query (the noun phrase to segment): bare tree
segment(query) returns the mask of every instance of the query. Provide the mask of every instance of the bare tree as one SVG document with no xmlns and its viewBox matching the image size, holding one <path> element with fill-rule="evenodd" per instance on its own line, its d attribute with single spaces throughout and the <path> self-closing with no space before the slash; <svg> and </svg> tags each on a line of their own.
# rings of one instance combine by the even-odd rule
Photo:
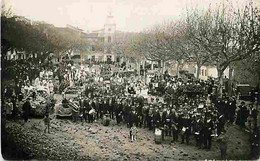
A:
<svg viewBox="0 0 260 161">
<path fill-rule="evenodd" d="M 172 54 L 167 46 L 167 38 L 166 40 L 167 35 L 166 30 L 163 28 L 166 26 L 161 25 L 157 25 L 141 33 L 135 43 L 135 47 L 147 60 L 154 61 L 160 63 L 160 68 L 161 68 L 160 72 L 162 72 L 164 71 L 165 63 L 169 61 L 169 60 L 173 60 L 173 56 Z"/>
<path fill-rule="evenodd" d="M 199 32 L 200 33 L 201 22 L 195 19 L 197 18 L 191 16 L 196 16 L 194 15 L 189 15 L 187 19 L 188 20 L 184 20 L 185 22 L 183 26 L 185 29 L 184 33 L 185 37 L 181 43 L 179 43 L 180 49 L 181 50 L 186 53 L 186 59 L 189 61 L 195 62 L 197 66 L 196 73 L 196 78 L 199 78 L 199 75 L 201 67 L 211 61 L 211 57 L 210 53 L 206 50 L 205 49 L 201 43 L 198 38 L 200 36 Z"/>
<path fill-rule="evenodd" d="M 252 3 L 249 3 L 243 10 L 239 10 L 235 12 L 228 11 L 223 8 L 219 8 L 216 10 L 209 10 L 204 14 L 199 15 L 197 11 L 188 16 L 188 22 L 193 21 L 198 21 L 199 25 L 197 32 L 199 34 L 195 34 L 197 30 L 193 30 L 191 33 L 195 40 L 200 43 L 203 48 L 208 51 L 212 60 L 214 60 L 217 67 L 218 74 L 218 78 L 220 83 L 220 93 L 222 96 L 222 92 L 223 74 L 225 69 L 233 62 L 241 60 L 256 52 L 260 50 L 260 43 L 259 39 L 260 35 L 259 29 L 260 25 L 259 16 L 259 11 L 255 8 L 254 8 Z"/>
</svg>

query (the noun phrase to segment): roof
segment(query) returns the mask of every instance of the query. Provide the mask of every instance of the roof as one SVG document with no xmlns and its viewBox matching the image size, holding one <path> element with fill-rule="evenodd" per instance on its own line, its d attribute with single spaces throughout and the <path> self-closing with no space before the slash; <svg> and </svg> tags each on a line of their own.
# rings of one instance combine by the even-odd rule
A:
<svg viewBox="0 0 260 161">
<path fill-rule="evenodd" d="M 92 33 L 103 31 L 104 31 L 104 28 L 97 30 L 93 30 Z"/>
<path fill-rule="evenodd" d="M 77 27 L 75 27 L 71 25 L 68 25 L 67 23 L 66 27 L 74 30 L 81 31 L 82 33 L 83 30 Z"/>
</svg>

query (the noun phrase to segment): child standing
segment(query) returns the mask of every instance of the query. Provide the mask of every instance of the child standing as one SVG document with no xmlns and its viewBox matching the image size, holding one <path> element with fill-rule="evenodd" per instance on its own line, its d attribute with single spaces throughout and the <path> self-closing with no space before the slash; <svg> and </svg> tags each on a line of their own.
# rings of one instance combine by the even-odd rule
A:
<svg viewBox="0 0 260 161">
<path fill-rule="evenodd" d="M 136 139 L 137 132 L 137 128 L 136 127 L 134 123 L 130 130 L 130 137 L 131 141 L 135 141 Z"/>
<path fill-rule="evenodd" d="M 49 129 L 50 127 L 50 121 L 49 114 L 46 114 L 43 120 L 44 120 L 45 127 L 44 134 L 48 128 L 48 133 L 50 133 Z"/>
<path fill-rule="evenodd" d="M 220 141 L 220 147 L 221 157 L 222 161 L 224 159 L 226 159 L 227 151 L 227 145 L 228 139 L 227 134 L 226 136 L 224 132 L 221 132 L 221 134 L 217 140 Z"/>
</svg>

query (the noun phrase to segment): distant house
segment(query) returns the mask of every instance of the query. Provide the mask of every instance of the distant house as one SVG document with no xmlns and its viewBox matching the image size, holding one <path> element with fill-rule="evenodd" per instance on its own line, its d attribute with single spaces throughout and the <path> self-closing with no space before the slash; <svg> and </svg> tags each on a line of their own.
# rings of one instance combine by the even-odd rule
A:
<svg viewBox="0 0 260 161">
<path fill-rule="evenodd" d="M 218 78 L 218 74 L 217 69 L 215 65 L 205 65 L 201 67 L 199 73 L 199 79 L 203 80 L 207 80 L 211 77 L 214 78 Z M 185 64 L 181 65 L 179 71 L 187 71 L 189 73 L 194 75 L 195 78 L 197 75 L 197 66 L 195 62 L 186 62 Z M 172 61 L 170 67 L 169 66 L 169 71 L 171 75 L 176 75 L 177 73 L 177 63 L 174 61 Z M 223 77 L 225 78 L 229 78 L 229 69 L 227 66 L 227 68 L 224 72 Z"/>
<path fill-rule="evenodd" d="M 216 66 L 212 65 L 208 65 L 206 66 L 202 66 L 200 70 L 199 77 L 199 79 L 206 80 L 210 78 L 210 77 L 214 78 L 218 78 L 218 72 Z M 223 77 L 225 78 L 229 78 L 229 67 L 227 67 L 227 68 L 224 72 Z M 197 70 L 197 64 L 195 67 L 196 69 L 194 74 L 196 77 L 197 72 L 196 74 Z"/>
</svg>

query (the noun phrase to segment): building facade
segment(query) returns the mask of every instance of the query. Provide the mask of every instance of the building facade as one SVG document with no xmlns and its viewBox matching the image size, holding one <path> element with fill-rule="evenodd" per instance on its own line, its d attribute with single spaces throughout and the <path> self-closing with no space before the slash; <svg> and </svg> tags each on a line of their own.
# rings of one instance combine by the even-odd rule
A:
<svg viewBox="0 0 260 161">
<path fill-rule="evenodd" d="M 115 41 L 116 35 L 116 25 L 114 19 L 114 18 L 110 12 L 106 19 L 106 21 L 104 25 L 104 28 L 97 30 L 92 31 L 92 32 L 87 34 L 87 39 L 90 40 L 93 46 L 90 52 L 88 53 L 87 54 L 86 59 L 90 61 L 99 61 L 103 62 L 110 61 L 116 61 L 115 55 L 107 46 Z M 103 48 L 99 49 L 97 49 L 97 44 L 100 43 L 100 46 L 104 46 Z"/>
</svg>

